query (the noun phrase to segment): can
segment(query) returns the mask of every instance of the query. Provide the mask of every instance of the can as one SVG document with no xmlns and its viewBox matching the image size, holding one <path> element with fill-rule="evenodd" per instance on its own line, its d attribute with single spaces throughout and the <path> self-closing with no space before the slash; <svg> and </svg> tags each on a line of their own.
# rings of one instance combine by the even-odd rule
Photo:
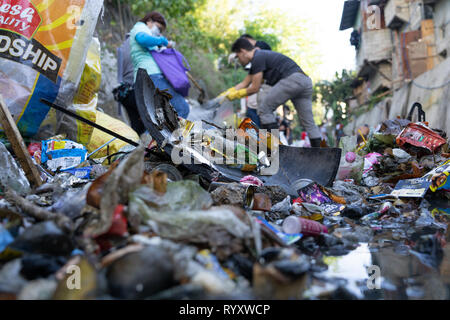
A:
<svg viewBox="0 0 450 320">
<path fill-rule="evenodd" d="M 272 204 L 271 200 L 269 196 L 263 193 L 256 193 L 257 187 L 253 185 L 249 185 L 246 189 L 244 196 L 244 208 L 247 210 L 264 211 L 268 212 L 271 211 L 272 205 Z"/>
<path fill-rule="evenodd" d="M 254 198 L 252 210 L 260 211 L 264 211 L 268 212 L 271 211 L 272 205 L 272 204 L 271 200 L 269 196 L 263 193 L 255 193 L 254 196 Z"/>
</svg>

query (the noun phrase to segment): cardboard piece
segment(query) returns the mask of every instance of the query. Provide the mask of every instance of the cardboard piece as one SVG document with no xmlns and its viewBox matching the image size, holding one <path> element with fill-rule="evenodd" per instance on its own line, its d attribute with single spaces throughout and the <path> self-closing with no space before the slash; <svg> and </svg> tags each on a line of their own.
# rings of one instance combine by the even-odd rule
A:
<svg viewBox="0 0 450 320">
<path fill-rule="evenodd" d="M 431 181 L 427 181 L 427 179 L 423 178 L 419 178 L 415 179 L 402 180 L 398 182 L 395 188 L 392 192 L 391 195 L 398 197 L 421 198 L 423 198 L 431 185 Z"/>
</svg>

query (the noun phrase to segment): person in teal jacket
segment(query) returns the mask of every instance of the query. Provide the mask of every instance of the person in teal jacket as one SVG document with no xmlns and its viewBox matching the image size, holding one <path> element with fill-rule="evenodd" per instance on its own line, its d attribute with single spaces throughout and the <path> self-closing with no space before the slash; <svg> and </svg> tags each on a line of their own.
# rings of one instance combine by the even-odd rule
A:
<svg viewBox="0 0 450 320">
<path fill-rule="evenodd" d="M 165 19 L 159 12 L 150 12 L 145 17 L 135 24 L 130 33 L 130 39 L 131 57 L 134 68 L 134 79 L 136 80 L 137 71 L 141 68 L 146 70 L 156 87 L 161 90 L 167 90 L 173 97 L 170 102 L 177 112 L 180 117 L 187 118 L 190 110 L 186 100 L 179 94 L 178 94 L 164 76 L 162 72 L 152 56 L 151 51 L 161 47 L 172 47 L 171 43 L 161 34 L 166 30 L 167 24 Z"/>
</svg>

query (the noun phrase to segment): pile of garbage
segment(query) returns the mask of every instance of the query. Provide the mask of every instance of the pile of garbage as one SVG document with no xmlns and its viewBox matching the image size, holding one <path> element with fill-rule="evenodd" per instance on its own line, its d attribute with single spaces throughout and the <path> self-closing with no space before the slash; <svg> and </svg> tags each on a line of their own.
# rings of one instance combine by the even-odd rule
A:
<svg viewBox="0 0 450 320">
<path fill-rule="evenodd" d="M 292 148 L 280 144 L 276 136 L 264 133 L 245 118 L 229 138 L 226 130 L 236 119 L 232 106 L 214 100 L 193 112 L 189 120 L 179 120 L 166 92 L 157 90 L 145 70 L 138 70 L 135 91 L 139 115 L 149 134 L 140 137 L 124 123 L 102 112 L 97 107 L 101 77 L 100 44 L 93 36 L 103 0 L 86 1 L 79 9 L 84 20 L 50 29 L 45 27 L 62 19 L 57 13 L 72 8 L 72 1 L 61 0 L 39 8 L 39 13 L 31 2 L 21 6 L 34 17 L 29 29 L 19 30 L 16 23 L 2 29 L 9 47 L 18 34 L 38 49 L 20 59 L 9 49 L 1 56 L 0 100 L 0 299 L 402 299 L 449 299 L 450 252 L 446 244 L 450 219 L 450 154 L 446 133 L 428 127 L 424 117 L 417 122 L 404 119 L 388 120 L 372 130 L 360 130 L 358 136 L 341 138 L 341 150 Z M 182 145 L 185 156 L 200 161 L 195 165 L 176 164 L 170 152 Z M 70 43 L 69 48 L 60 49 L 60 43 Z M 37 56 L 31 61 L 24 58 L 31 53 Z M 47 24 L 40 23 L 43 15 L 47 17 Z M 329 161 L 317 163 L 319 158 Z"/>
<path fill-rule="evenodd" d="M 449 151 L 445 133 L 428 127 L 426 123 L 396 119 L 385 122 L 365 136 L 361 133 L 359 145 L 356 137 L 344 137 L 341 141 L 343 152 L 337 179 L 331 189 L 308 179 L 296 180 L 292 186 L 297 192 L 297 197 L 292 197 L 280 186 L 266 185 L 255 175 L 247 175 L 239 182 L 210 181 L 182 166 L 176 166 L 161 152 L 149 153 L 147 148 L 126 146 L 113 154 L 106 153 L 94 158 L 85 146 L 60 136 L 28 145 L 28 151 L 38 169 L 44 183 L 38 187 L 31 186 L 25 174 L 5 145 L 0 143 L 0 299 L 399 299 L 449 298 L 447 288 L 449 255 L 446 251 L 447 225 L 450 221 Z"/>
</svg>

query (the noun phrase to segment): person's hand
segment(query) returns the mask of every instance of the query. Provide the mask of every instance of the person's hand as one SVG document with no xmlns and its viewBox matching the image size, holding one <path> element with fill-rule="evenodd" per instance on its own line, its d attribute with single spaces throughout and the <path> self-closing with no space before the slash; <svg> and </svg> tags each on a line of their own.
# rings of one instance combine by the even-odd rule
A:
<svg viewBox="0 0 450 320">
<path fill-rule="evenodd" d="M 168 48 L 174 48 L 175 46 L 175 42 L 173 41 L 168 41 L 167 49 Z"/>
<path fill-rule="evenodd" d="M 235 90 L 235 91 L 228 94 L 227 97 L 228 99 L 232 101 L 233 100 L 240 99 L 246 97 L 248 95 L 247 90 L 248 89 L 242 89 L 240 90 Z"/>
<path fill-rule="evenodd" d="M 220 94 L 219 97 L 228 97 L 228 95 L 236 91 L 238 91 L 233 87 L 225 91 Z"/>
<path fill-rule="evenodd" d="M 169 44 L 169 42 L 165 37 L 161 37 L 162 42 L 161 43 L 162 46 L 166 46 L 166 48 Z"/>
</svg>

